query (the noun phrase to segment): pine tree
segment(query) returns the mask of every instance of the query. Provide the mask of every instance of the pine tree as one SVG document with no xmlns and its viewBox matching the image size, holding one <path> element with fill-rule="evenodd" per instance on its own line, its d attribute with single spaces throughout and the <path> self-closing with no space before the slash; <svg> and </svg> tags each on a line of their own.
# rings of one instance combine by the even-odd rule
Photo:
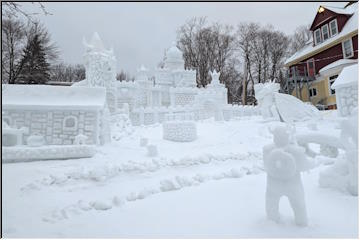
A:
<svg viewBox="0 0 360 240">
<path fill-rule="evenodd" d="M 18 78 L 17 83 L 26 84 L 43 84 L 47 82 L 50 76 L 49 71 L 50 71 L 49 66 L 50 66 L 46 59 L 46 54 L 41 42 L 39 34 L 35 34 L 28 42 L 23 52 L 23 55 L 21 60 L 19 69 L 21 69 L 19 73 L 19 77 Z"/>
</svg>

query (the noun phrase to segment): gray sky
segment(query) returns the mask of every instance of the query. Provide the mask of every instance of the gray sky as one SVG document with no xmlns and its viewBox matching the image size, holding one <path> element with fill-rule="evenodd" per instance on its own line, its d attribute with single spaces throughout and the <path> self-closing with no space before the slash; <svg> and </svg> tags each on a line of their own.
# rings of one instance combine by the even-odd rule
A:
<svg viewBox="0 0 360 240">
<path fill-rule="evenodd" d="M 90 39 L 94 31 L 98 32 L 103 41 L 106 48 L 113 47 L 117 60 L 117 70 L 124 69 L 133 74 L 141 64 L 153 70 L 162 57 L 165 49 L 176 39 L 176 30 L 190 18 L 195 17 L 207 16 L 210 22 L 217 21 L 235 26 L 240 22 L 256 22 L 263 25 L 272 24 L 278 30 L 291 34 L 297 26 L 311 23 L 316 13 L 318 6 L 322 4 L 332 6 L 344 6 L 345 3 L 325 2 L 271 3 L 251 3 L 247 2 L 229 3 L 211 3 L 207 2 L 201 3 L 188 3 L 184 2 L 172 3 L 132 3 L 112 2 L 108 3 L 90 2 L 79 3 L 71 2 L 46 2 L 45 7 L 54 15 L 48 16 L 39 15 L 39 19 L 45 24 L 61 51 L 60 59 L 68 63 L 82 63 L 84 50 L 82 43 L 82 38 Z M 28 11 L 39 11 L 36 5 L 29 3 L 23 3 L 24 9 Z"/>
</svg>

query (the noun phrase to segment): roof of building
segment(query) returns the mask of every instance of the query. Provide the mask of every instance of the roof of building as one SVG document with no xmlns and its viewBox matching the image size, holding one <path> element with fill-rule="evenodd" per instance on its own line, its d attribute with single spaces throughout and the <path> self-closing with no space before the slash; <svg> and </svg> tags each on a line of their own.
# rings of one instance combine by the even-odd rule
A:
<svg viewBox="0 0 360 240">
<path fill-rule="evenodd" d="M 340 59 L 336 61 L 331 63 L 332 64 L 327 65 L 319 70 L 319 72 L 320 74 L 329 70 L 332 69 L 349 65 L 354 64 L 355 64 L 359 61 L 356 59 Z"/>
<path fill-rule="evenodd" d="M 330 6 L 322 5 L 322 7 L 338 14 L 350 15 L 354 13 L 354 9 L 350 8 L 352 7 L 347 8 L 339 7 Z"/>
<path fill-rule="evenodd" d="M 350 8 L 352 12 L 353 10 L 353 14 L 346 23 L 343 28 L 341 32 L 336 35 L 317 45 L 313 46 L 312 41 L 309 41 L 303 48 L 298 51 L 285 61 L 285 65 L 289 65 L 294 64 L 299 61 L 303 60 L 319 52 L 323 49 L 325 49 L 332 45 L 335 42 L 339 41 L 350 33 L 357 32 L 358 28 L 358 12 L 357 8 Z"/>
<path fill-rule="evenodd" d="M 353 64 L 355 65 L 348 66 L 344 68 L 335 81 L 332 85 L 331 88 L 333 89 L 337 89 L 337 88 L 349 86 L 354 85 L 358 85 L 358 80 L 359 82 L 358 75 L 358 64 Z"/>
<path fill-rule="evenodd" d="M 106 93 L 105 88 L 99 87 L 75 87 L 59 86 L 37 85 L 25 85 L 3 84 L 2 87 L 2 106 L 8 108 L 34 108 L 39 109 L 43 108 L 70 109 L 96 109 L 104 107 L 106 102 Z"/>
</svg>

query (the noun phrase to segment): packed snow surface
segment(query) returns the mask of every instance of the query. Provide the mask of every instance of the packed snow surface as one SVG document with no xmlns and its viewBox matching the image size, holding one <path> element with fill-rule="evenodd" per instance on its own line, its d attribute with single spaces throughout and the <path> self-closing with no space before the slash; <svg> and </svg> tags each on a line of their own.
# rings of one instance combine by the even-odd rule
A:
<svg viewBox="0 0 360 240">
<path fill-rule="evenodd" d="M 316 156 L 310 159 L 314 164 L 314 168 L 302 173 L 302 178 L 308 218 L 308 226 L 300 227 L 295 224 L 292 210 L 288 202 L 280 199 L 280 214 L 278 223 L 266 219 L 265 207 L 266 175 L 264 171 L 262 153 L 263 147 L 273 143 L 273 136 L 271 130 L 276 122 L 263 120 L 261 116 L 253 116 L 225 122 L 210 120 L 197 122 L 197 139 L 192 142 L 173 142 L 162 139 L 162 125 L 132 127 L 129 131 L 121 131 L 122 126 L 117 126 L 117 135 L 113 137 L 112 142 L 99 148 L 96 154 L 91 158 L 13 163 L 3 164 L 3 237 L 78 237 L 97 238 L 101 237 L 134 238 L 217 238 L 284 237 L 338 237 L 349 238 L 358 236 L 358 197 L 330 188 L 321 188 L 318 183 L 319 173 L 340 159 L 345 160 L 345 153 L 341 149 L 337 158 L 330 158 L 319 154 L 319 145 L 309 144 Z M 340 136 L 339 122 L 334 120 L 336 113 L 326 112 L 327 116 L 317 121 L 314 128 L 310 121 L 295 122 L 296 133 L 324 133 L 334 136 Z M 157 155 L 148 156 L 148 146 L 154 146 L 157 150 Z"/>
</svg>

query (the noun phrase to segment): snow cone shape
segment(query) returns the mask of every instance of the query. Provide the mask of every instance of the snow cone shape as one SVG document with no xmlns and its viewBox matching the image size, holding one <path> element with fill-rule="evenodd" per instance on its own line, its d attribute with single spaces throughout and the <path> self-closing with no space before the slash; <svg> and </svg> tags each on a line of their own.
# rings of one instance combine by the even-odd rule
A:
<svg viewBox="0 0 360 240">
<path fill-rule="evenodd" d="M 286 196 L 289 200 L 291 206 L 294 212 L 296 225 L 305 226 L 307 225 L 307 215 L 304 195 L 304 191 L 300 172 L 309 169 L 310 165 L 307 161 L 304 148 L 298 146 L 290 142 L 290 135 L 287 126 L 278 126 L 272 131 L 274 138 L 274 143 L 266 146 L 263 149 L 263 153 L 264 167 L 267 174 L 266 205 L 266 212 L 268 218 L 277 222 L 280 220 L 279 207 L 279 201 L 282 196 Z"/>
</svg>

